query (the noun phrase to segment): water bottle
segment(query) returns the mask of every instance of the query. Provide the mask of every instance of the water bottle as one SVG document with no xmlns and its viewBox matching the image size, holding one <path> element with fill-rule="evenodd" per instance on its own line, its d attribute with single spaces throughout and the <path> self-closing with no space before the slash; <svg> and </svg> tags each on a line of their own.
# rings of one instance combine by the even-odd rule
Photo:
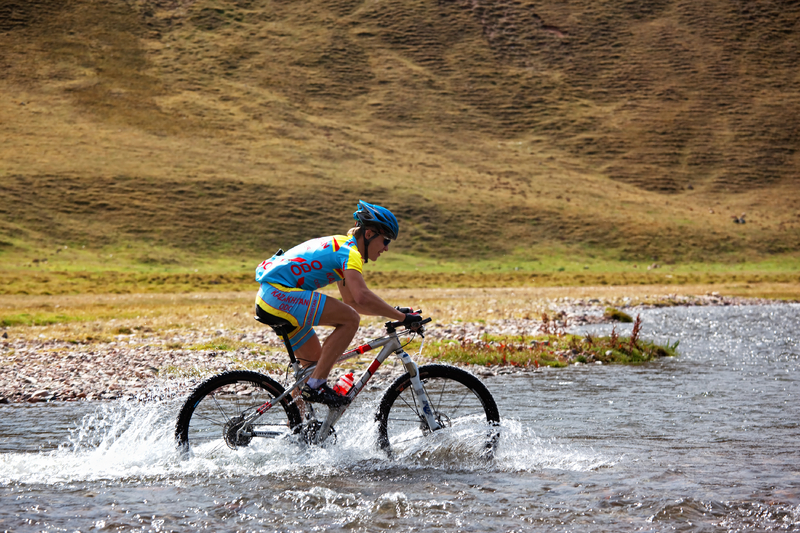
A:
<svg viewBox="0 0 800 533">
<path fill-rule="evenodd" d="M 354 384 L 354 376 L 352 371 L 341 376 L 336 383 L 333 388 L 334 391 L 342 395 L 346 395 Z"/>
</svg>

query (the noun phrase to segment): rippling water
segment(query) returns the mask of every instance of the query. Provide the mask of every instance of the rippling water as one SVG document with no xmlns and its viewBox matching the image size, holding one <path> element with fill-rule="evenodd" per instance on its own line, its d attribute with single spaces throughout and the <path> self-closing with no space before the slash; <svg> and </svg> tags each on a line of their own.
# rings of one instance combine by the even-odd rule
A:
<svg viewBox="0 0 800 533">
<path fill-rule="evenodd" d="M 645 336 L 664 342 L 680 340 L 680 357 L 636 367 L 590 365 L 484 379 L 497 400 L 504 421 L 497 456 L 492 462 L 478 461 L 471 443 L 443 437 L 390 461 L 374 449 L 371 422 L 380 391 L 368 392 L 338 425 L 336 447 L 280 450 L 252 447 L 222 458 L 178 460 L 171 435 L 180 400 L 167 401 L 0 406 L 0 531 L 199 531 L 421 531 L 435 529 L 452 531 L 800 531 L 800 389 L 798 376 L 800 305 L 777 305 L 756 307 L 680 308 L 642 312 Z"/>
</svg>

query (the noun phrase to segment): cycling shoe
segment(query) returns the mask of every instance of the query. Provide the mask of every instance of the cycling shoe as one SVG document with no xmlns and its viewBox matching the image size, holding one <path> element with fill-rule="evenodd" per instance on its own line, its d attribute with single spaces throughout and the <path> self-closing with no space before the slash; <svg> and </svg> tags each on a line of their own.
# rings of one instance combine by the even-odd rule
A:
<svg viewBox="0 0 800 533">
<path fill-rule="evenodd" d="M 314 403 L 321 403 L 330 407 L 340 407 L 348 404 L 351 402 L 351 398 L 339 394 L 325 384 L 316 389 L 312 389 L 306 384 L 301 391 L 302 398 L 306 401 Z"/>
</svg>

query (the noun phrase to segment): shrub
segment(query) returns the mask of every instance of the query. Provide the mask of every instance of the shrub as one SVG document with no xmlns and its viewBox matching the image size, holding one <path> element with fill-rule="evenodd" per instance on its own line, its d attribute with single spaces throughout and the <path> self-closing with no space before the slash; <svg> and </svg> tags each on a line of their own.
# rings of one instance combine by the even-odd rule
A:
<svg viewBox="0 0 800 533">
<path fill-rule="evenodd" d="M 607 307 L 604 312 L 604 317 L 608 319 L 620 322 L 629 323 L 633 322 L 633 318 L 628 314 L 613 307 Z"/>
</svg>

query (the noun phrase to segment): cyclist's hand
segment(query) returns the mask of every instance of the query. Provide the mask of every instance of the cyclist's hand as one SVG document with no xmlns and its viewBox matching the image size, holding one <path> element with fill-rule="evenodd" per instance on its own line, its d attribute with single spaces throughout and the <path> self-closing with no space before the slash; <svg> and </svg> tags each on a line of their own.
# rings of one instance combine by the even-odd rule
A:
<svg viewBox="0 0 800 533">
<path fill-rule="evenodd" d="M 414 325 L 422 321 L 422 316 L 418 314 L 412 313 L 406 313 L 405 319 L 402 321 L 402 325 L 408 328 L 413 328 Z"/>
</svg>

